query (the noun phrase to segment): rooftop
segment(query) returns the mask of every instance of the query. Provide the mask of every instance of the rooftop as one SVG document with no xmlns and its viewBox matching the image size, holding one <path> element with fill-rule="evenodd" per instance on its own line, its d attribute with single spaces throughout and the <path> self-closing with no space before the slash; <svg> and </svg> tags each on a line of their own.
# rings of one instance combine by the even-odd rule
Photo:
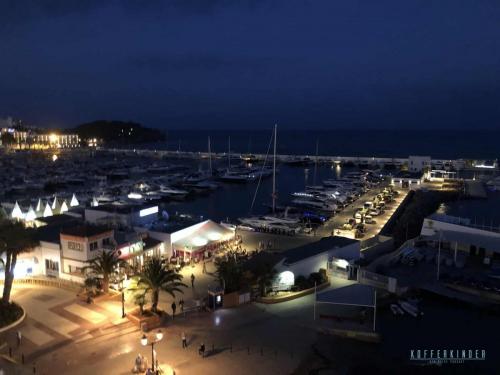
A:
<svg viewBox="0 0 500 375">
<path fill-rule="evenodd" d="M 315 255 L 320 254 L 329 250 L 336 248 L 340 248 L 359 242 L 358 240 L 344 237 L 336 236 L 331 237 L 325 237 L 320 240 L 316 242 L 307 244 L 302 246 L 285 251 L 283 254 L 286 259 L 286 264 L 292 264 Z"/>
<path fill-rule="evenodd" d="M 79 220 L 73 216 L 68 215 L 64 214 L 58 214 L 60 215 L 56 215 L 45 217 L 40 217 L 36 218 L 36 221 L 42 222 L 46 224 L 47 225 L 53 225 L 68 224 L 68 225 L 72 224 L 72 225 L 76 224 L 80 222 L 80 220 Z"/>
<path fill-rule="evenodd" d="M 113 204 L 105 204 L 95 207 L 86 208 L 86 210 L 90 210 L 106 212 L 111 213 L 123 214 L 125 215 L 134 213 L 146 208 L 149 208 L 155 206 L 155 204 L 119 204 L 121 205 Z"/>
<path fill-rule="evenodd" d="M 61 230 L 61 234 L 64 234 L 79 237 L 86 238 L 91 237 L 108 232 L 113 230 L 105 226 L 97 225 L 83 224 L 81 225 L 64 228 Z"/>
<path fill-rule="evenodd" d="M 162 243 L 162 241 L 149 237 L 148 237 L 143 240 L 144 244 L 144 250 L 148 250 L 153 248 L 157 246 Z"/>
</svg>

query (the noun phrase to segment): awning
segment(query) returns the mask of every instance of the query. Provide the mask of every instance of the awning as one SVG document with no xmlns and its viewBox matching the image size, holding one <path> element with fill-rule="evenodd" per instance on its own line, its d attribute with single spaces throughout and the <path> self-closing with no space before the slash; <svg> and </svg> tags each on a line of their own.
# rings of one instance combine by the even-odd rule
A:
<svg viewBox="0 0 500 375">
<path fill-rule="evenodd" d="M 330 290 L 317 294 L 316 301 L 318 303 L 345 305 L 371 307 L 375 307 L 375 297 L 374 288 L 370 286 L 361 284 L 354 284 L 344 287 Z"/>
<path fill-rule="evenodd" d="M 227 228 L 210 220 L 208 220 L 195 231 L 184 237 L 172 243 L 173 248 L 177 251 L 184 251 L 193 252 L 200 251 L 206 248 L 208 249 L 210 245 L 216 244 L 229 238 L 234 236 L 234 232 Z"/>
</svg>

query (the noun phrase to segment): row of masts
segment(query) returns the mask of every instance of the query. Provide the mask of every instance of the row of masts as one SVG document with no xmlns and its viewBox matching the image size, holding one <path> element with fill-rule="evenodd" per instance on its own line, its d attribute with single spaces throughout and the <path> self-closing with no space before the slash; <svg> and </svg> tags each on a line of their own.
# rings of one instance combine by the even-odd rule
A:
<svg viewBox="0 0 500 375">
<path fill-rule="evenodd" d="M 275 213 L 276 209 L 276 200 L 277 196 L 276 191 L 276 158 L 277 136 L 277 125 L 275 123 L 273 133 L 273 167 L 272 198 L 272 212 Z M 316 151 L 314 171 L 314 185 L 316 183 L 318 159 L 319 143 L 319 139 L 316 142 Z M 213 175 L 212 172 L 211 144 L 210 135 L 208 138 L 209 171 L 211 176 Z M 231 138 L 229 135 L 228 140 L 228 150 L 227 154 L 228 164 L 228 171 L 231 167 Z"/>
</svg>

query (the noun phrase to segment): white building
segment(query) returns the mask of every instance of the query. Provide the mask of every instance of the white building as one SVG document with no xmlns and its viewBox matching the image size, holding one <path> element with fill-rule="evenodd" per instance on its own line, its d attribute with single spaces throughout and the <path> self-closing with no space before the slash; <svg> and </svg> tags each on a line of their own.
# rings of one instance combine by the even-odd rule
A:
<svg viewBox="0 0 500 375">
<path fill-rule="evenodd" d="M 469 219 L 439 214 L 434 214 L 424 219 L 421 231 L 421 237 L 441 242 L 442 248 L 453 250 L 455 259 L 459 256 L 467 258 L 472 257 L 477 257 L 482 260 L 484 264 L 490 265 L 493 260 L 500 260 L 500 231 L 496 228 L 486 228 L 473 225 Z"/>
<path fill-rule="evenodd" d="M 158 217 L 159 208 L 158 205 L 149 204 L 139 205 L 120 205 L 106 204 L 90 208 L 85 208 L 85 220 L 90 223 L 97 224 L 116 225 L 130 228 L 146 226 L 153 223 Z"/>
<path fill-rule="evenodd" d="M 321 269 L 327 269 L 331 268 L 330 264 L 333 260 L 336 267 L 341 267 L 347 274 L 349 271 L 349 263 L 360 258 L 360 241 L 348 238 L 335 236 L 336 237 L 326 237 L 317 242 L 312 243 L 296 248 L 288 250 L 283 253 L 283 257 L 275 267 L 278 273 L 277 282 L 280 286 L 293 285 L 297 276 L 301 275 L 307 278 L 312 272 L 317 272 Z"/>
<path fill-rule="evenodd" d="M 409 156 L 408 161 L 408 170 L 411 172 L 424 172 L 431 169 L 431 157 L 429 156 Z"/>
<path fill-rule="evenodd" d="M 419 188 L 424 181 L 424 176 L 423 172 L 409 172 L 401 171 L 391 178 L 391 184 L 402 188 L 415 189 Z"/>
</svg>

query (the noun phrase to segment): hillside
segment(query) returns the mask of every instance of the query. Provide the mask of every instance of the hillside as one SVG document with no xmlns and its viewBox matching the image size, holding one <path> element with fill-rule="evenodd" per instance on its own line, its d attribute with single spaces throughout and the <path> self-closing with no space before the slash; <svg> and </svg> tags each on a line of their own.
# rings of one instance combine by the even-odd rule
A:
<svg viewBox="0 0 500 375">
<path fill-rule="evenodd" d="M 154 142 L 165 140 L 165 135 L 159 130 L 145 127 L 140 124 L 132 122 L 114 121 L 100 120 L 79 125 L 67 131 L 71 133 L 76 133 L 84 140 L 94 138 L 100 139 L 109 144 L 132 144 Z"/>
</svg>

